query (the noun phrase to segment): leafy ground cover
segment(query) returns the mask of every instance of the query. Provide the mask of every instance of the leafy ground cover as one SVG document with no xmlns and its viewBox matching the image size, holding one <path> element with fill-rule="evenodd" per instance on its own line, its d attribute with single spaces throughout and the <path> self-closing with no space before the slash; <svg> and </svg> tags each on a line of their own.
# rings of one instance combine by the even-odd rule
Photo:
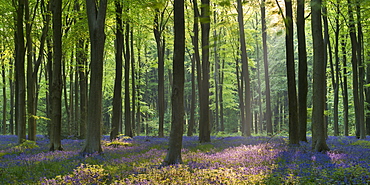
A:
<svg viewBox="0 0 370 185">
<path fill-rule="evenodd" d="M 147 137 L 141 136 L 130 138 L 124 138 L 110 143 L 107 137 L 103 138 L 104 155 L 81 156 L 79 153 L 83 145 L 83 141 L 70 139 L 62 140 L 64 151 L 48 152 L 48 139 L 39 135 L 36 142 L 27 142 L 21 146 L 16 146 L 17 136 L 0 136 L 0 184 L 149 184 L 370 184 L 370 138 L 363 140 L 358 140 L 354 137 L 329 137 L 327 142 L 332 151 L 325 153 L 317 153 L 312 151 L 309 143 L 303 143 L 298 147 L 288 147 L 286 137 L 276 137 L 272 138 L 264 137 L 212 137 L 212 143 L 200 144 L 197 137 L 184 137 L 184 147 L 182 151 L 183 164 L 164 167 L 160 165 L 166 154 L 167 150 L 168 138 Z"/>
</svg>

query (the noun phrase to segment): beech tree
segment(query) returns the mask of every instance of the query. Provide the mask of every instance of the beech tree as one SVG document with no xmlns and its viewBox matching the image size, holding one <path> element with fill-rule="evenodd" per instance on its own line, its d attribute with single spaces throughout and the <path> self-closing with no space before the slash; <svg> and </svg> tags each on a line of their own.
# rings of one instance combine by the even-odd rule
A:
<svg viewBox="0 0 370 185">
<path fill-rule="evenodd" d="M 91 68 L 90 87 L 89 91 L 87 128 L 86 137 L 86 142 L 81 154 L 88 154 L 96 152 L 100 153 L 102 152 L 101 143 L 102 113 L 102 88 L 103 66 L 104 51 L 105 35 L 104 29 L 105 25 L 105 21 L 107 6 L 107 0 L 86 0 L 86 6 L 87 12 L 91 47 L 90 45 L 91 64 Z"/>
<path fill-rule="evenodd" d="M 209 40 L 210 30 L 210 0 L 202 0 L 200 19 L 201 27 L 201 33 L 202 57 L 201 55 L 202 61 L 201 70 L 199 70 L 202 72 L 197 74 L 200 76 L 201 82 L 198 81 L 198 86 L 202 86 L 199 90 L 200 112 L 199 137 L 200 142 L 211 142 L 210 135 L 210 119 L 209 96 L 209 74 L 210 70 L 209 55 L 209 50 L 210 44 Z"/>
<path fill-rule="evenodd" d="M 18 139 L 18 143 L 23 143 L 26 138 L 26 99 L 25 76 L 25 45 L 24 40 L 23 21 L 25 5 L 25 0 L 18 0 L 16 9 L 17 13 L 16 21 L 15 48 L 16 52 L 15 59 L 15 79 L 16 83 L 15 92 L 16 93 L 15 100 L 16 108 L 15 110 L 16 124 Z"/>
<path fill-rule="evenodd" d="M 241 52 L 242 70 L 243 70 L 242 74 L 245 84 L 245 106 L 246 116 L 244 124 L 242 121 L 242 128 L 243 128 L 242 132 L 243 136 L 250 136 L 251 134 L 252 117 L 251 106 L 251 93 L 250 82 L 249 71 L 248 60 L 246 51 L 246 47 L 244 29 L 243 6 L 242 8 L 242 5 L 241 0 L 237 0 L 238 17 L 239 29 L 240 48 Z M 242 82 L 243 84 L 243 79 Z"/>
<path fill-rule="evenodd" d="M 307 68 L 307 54 L 306 47 L 305 24 L 305 19 L 304 15 L 305 5 L 305 0 L 298 0 L 297 9 L 297 21 L 296 25 L 297 25 L 298 48 L 298 56 L 299 60 L 298 73 L 298 101 L 299 127 L 299 136 L 298 136 L 300 141 L 307 141 L 306 135 L 307 129 L 307 97 L 308 91 Z"/>
<path fill-rule="evenodd" d="M 120 127 L 122 127 L 122 66 L 123 56 L 122 58 L 123 52 L 123 35 L 122 14 L 122 6 L 120 2 L 121 1 L 115 1 L 116 15 L 116 38 L 115 45 L 116 51 L 115 55 L 116 59 L 116 74 L 114 87 L 113 104 L 113 108 L 112 113 L 113 111 L 112 120 L 112 126 L 110 136 L 110 140 L 112 140 L 116 138 L 117 137 L 120 130 Z"/>
<path fill-rule="evenodd" d="M 314 58 L 313 71 L 313 94 L 312 99 L 313 103 L 312 120 L 312 146 L 314 150 L 320 152 L 329 150 L 329 149 L 326 143 L 325 124 L 324 114 L 325 106 L 325 100 L 326 70 L 325 72 L 326 63 L 324 55 L 325 52 L 324 47 L 324 43 L 322 33 L 321 8 L 322 4 L 321 0 L 311 0 L 311 12 L 312 17 L 311 22 L 312 27 L 313 49 Z"/>
<path fill-rule="evenodd" d="M 51 100 L 51 128 L 50 151 L 59 150 L 63 150 L 61 143 L 61 125 L 62 119 L 61 121 L 62 113 L 61 107 L 62 85 L 61 71 L 62 59 L 62 0 L 54 0 L 53 3 L 53 9 L 52 7 L 53 17 L 52 19 L 53 23 L 53 58 L 51 78 L 50 96 Z"/>
<path fill-rule="evenodd" d="M 285 8 L 286 14 L 284 19 L 286 30 L 286 61 L 288 88 L 288 93 L 289 115 L 289 144 L 299 144 L 298 133 L 298 112 L 297 95 L 295 75 L 294 56 L 294 46 L 293 37 L 294 39 L 293 30 L 293 23 L 292 4 L 292 0 L 285 0 Z"/>
<path fill-rule="evenodd" d="M 181 153 L 183 132 L 184 118 L 184 91 L 185 71 L 184 66 L 185 44 L 185 34 L 184 11 L 184 0 L 176 0 L 174 3 L 174 45 L 173 68 L 173 76 L 172 95 L 171 99 L 172 109 L 172 116 L 171 131 L 169 143 L 169 149 L 166 157 L 164 161 L 165 165 L 182 163 Z"/>
</svg>

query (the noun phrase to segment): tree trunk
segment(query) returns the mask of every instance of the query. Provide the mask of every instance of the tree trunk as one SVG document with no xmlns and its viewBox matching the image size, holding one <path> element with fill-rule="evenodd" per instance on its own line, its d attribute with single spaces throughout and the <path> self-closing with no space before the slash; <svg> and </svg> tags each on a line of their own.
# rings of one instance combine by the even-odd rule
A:
<svg viewBox="0 0 370 185">
<path fill-rule="evenodd" d="M 118 1 L 115 1 L 116 15 L 116 44 L 115 42 L 116 51 L 115 55 L 116 59 L 116 73 L 114 86 L 113 105 L 112 126 L 110 134 L 110 140 L 113 140 L 117 138 L 119 134 L 119 128 L 122 123 L 122 67 L 123 55 L 122 57 L 123 51 L 123 37 L 122 14 L 122 7 L 120 1 L 116 0 Z"/>
<path fill-rule="evenodd" d="M 325 108 L 325 103 L 326 75 L 326 61 L 323 61 L 324 55 L 325 54 L 324 47 L 324 43 L 322 35 L 321 9 L 321 8 L 321 0 L 311 0 L 312 18 L 311 22 L 312 26 L 313 48 L 314 61 L 313 68 L 313 95 L 312 126 L 312 146 L 314 150 L 320 152 L 329 150 L 329 149 L 326 143 L 325 132 L 324 112 Z"/>
<path fill-rule="evenodd" d="M 3 118 L 2 125 L 2 134 L 5 135 L 6 135 L 7 127 L 7 100 L 8 102 L 7 98 L 6 85 L 6 73 L 5 66 L 4 62 L 2 62 L 3 66 L 2 64 L 2 74 L 3 90 L 2 88 L 3 92 L 3 109 L 2 111 L 3 115 L 2 120 Z"/>
<path fill-rule="evenodd" d="M 196 101 L 195 83 L 195 55 L 194 53 L 191 62 L 191 95 L 190 112 L 190 120 L 188 125 L 187 136 L 193 136 L 193 132 L 195 125 L 195 105 Z"/>
<path fill-rule="evenodd" d="M 327 9 L 326 5 L 323 5 L 322 10 L 322 18 L 324 30 L 324 40 L 323 38 L 324 46 L 324 61 L 327 63 L 329 61 L 330 66 L 331 70 L 330 69 L 331 75 L 332 78 L 331 78 L 333 86 L 334 86 L 335 82 L 334 73 L 334 68 L 332 58 L 332 52 L 330 38 L 329 33 L 329 29 L 327 15 Z M 328 126 L 330 123 L 329 115 L 325 115 L 325 136 L 327 139 L 328 135 L 327 130 Z M 330 107 L 327 100 L 328 99 L 326 96 L 325 100 L 326 108 L 325 108 L 328 112 L 330 108 Z M 329 93 L 328 92 L 327 88 L 324 89 L 326 89 L 325 94 Z M 328 65 L 326 64 L 325 64 L 326 67 Z"/>
<path fill-rule="evenodd" d="M 365 74 L 363 56 L 363 36 L 362 25 L 361 20 L 362 22 L 361 14 L 361 10 L 360 1 L 356 0 L 355 5 L 356 5 L 357 29 L 357 35 L 358 33 L 357 42 L 357 55 L 359 70 L 359 109 L 361 121 L 359 126 L 360 128 L 360 138 L 365 140 L 366 136 L 366 131 L 364 117 L 365 112 L 364 111 L 364 104 L 365 100 L 364 95 L 364 88 Z"/>
<path fill-rule="evenodd" d="M 136 104 L 136 94 L 135 77 L 135 65 L 134 48 L 134 43 L 133 28 L 131 28 L 131 40 L 130 44 L 131 48 L 131 70 L 132 94 L 132 107 L 131 122 L 133 133 L 132 135 L 134 135 L 134 133 L 136 130 L 135 126 L 136 126 L 135 116 Z"/>
<path fill-rule="evenodd" d="M 15 105 L 14 104 L 15 92 L 13 76 L 14 75 L 13 70 L 14 69 L 9 69 L 9 77 L 10 95 L 10 109 L 9 114 L 10 112 L 9 125 L 9 133 L 12 135 L 14 135 L 15 131 L 14 120 L 14 109 Z M 12 61 L 10 58 L 10 64 L 8 65 L 12 65 Z"/>
<path fill-rule="evenodd" d="M 339 66 L 340 62 L 339 57 L 339 38 L 340 26 L 339 19 L 340 13 L 339 0 L 338 0 L 336 6 L 335 26 L 335 31 L 334 29 L 335 35 L 335 46 L 334 50 L 335 60 L 335 83 L 333 87 L 334 87 L 334 136 L 338 136 L 339 134 L 339 76 L 340 71 Z"/>
<path fill-rule="evenodd" d="M 294 54 L 293 33 L 293 29 L 292 2 L 289 0 L 285 0 L 286 14 L 285 22 L 286 30 L 286 64 L 287 70 L 288 92 L 289 114 L 289 144 L 299 144 L 298 131 L 298 111 L 296 86 L 295 73 Z"/>
<path fill-rule="evenodd" d="M 201 143 L 207 142 L 211 142 L 210 135 L 210 117 L 209 112 L 210 114 L 209 101 L 209 74 L 210 70 L 209 55 L 209 48 L 210 44 L 209 40 L 210 30 L 210 0 L 202 0 L 201 13 L 201 31 L 202 35 L 201 39 L 202 49 L 202 71 L 201 69 L 202 74 L 201 76 L 202 78 L 200 86 L 202 86 L 202 90 L 199 93 L 200 108 L 199 135 L 199 139 Z"/>
<path fill-rule="evenodd" d="M 130 31 L 130 26 L 128 22 L 126 22 L 125 41 L 126 52 L 125 53 L 125 65 L 124 69 L 125 73 L 124 72 L 125 78 L 125 94 L 124 101 L 125 99 L 124 105 L 125 109 L 124 109 L 125 129 L 125 135 L 131 137 L 133 136 L 132 131 L 131 115 L 130 102 L 130 88 L 129 90 L 130 82 L 129 78 L 130 74 L 129 75 L 130 67 L 130 39 L 129 35 Z"/>
<path fill-rule="evenodd" d="M 138 49 L 138 63 L 137 80 L 137 86 L 136 90 L 137 96 L 137 108 L 136 117 L 137 123 L 136 130 L 136 135 L 140 135 L 142 127 L 141 126 L 141 92 L 141 74 L 140 69 L 142 68 L 141 63 L 141 46 L 139 46 Z"/>
<path fill-rule="evenodd" d="M 199 102 L 199 106 L 201 107 L 205 106 L 202 104 L 205 102 L 201 101 L 200 100 L 201 96 L 203 93 L 202 71 L 200 55 L 199 50 L 199 22 L 200 16 L 198 8 L 197 0 L 192 0 L 194 13 L 193 33 L 194 35 L 192 38 L 192 42 L 193 46 L 195 63 L 196 66 L 197 78 Z M 199 113 L 203 121 L 203 113 L 200 111 Z M 201 128 L 202 124 L 199 123 L 199 131 Z M 200 132 L 199 135 L 201 135 Z M 202 133 L 203 135 L 203 130 Z"/>
<path fill-rule="evenodd" d="M 63 150 L 61 142 L 61 124 L 62 112 L 61 108 L 62 86 L 61 70 L 62 62 L 62 0 L 54 0 L 53 3 L 53 14 L 52 18 L 53 22 L 53 55 L 51 83 L 50 93 L 51 107 L 51 126 L 50 147 L 50 151 Z"/>
<path fill-rule="evenodd" d="M 29 4 L 28 0 L 26 0 L 25 3 L 25 11 L 26 31 L 26 35 L 27 45 L 26 43 L 27 51 L 27 107 L 28 129 L 28 139 L 34 141 L 36 140 L 36 125 L 35 112 L 36 108 L 35 103 L 35 93 L 36 95 L 35 86 L 35 79 L 33 79 L 33 69 L 34 59 L 32 36 L 31 34 L 32 30 L 32 26 L 31 22 L 32 22 L 30 15 L 30 11 Z"/>
<path fill-rule="evenodd" d="M 241 125 L 240 130 L 243 131 L 245 127 L 245 113 L 244 109 L 245 109 L 244 103 L 243 92 L 244 88 L 242 76 L 243 76 L 243 74 L 239 75 L 240 74 L 239 69 L 239 62 L 237 58 L 236 61 L 236 69 L 237 85 L 238 89 L 239 103 L 240 113 L 241 121 Z"/>
<path fill-rule="evenodd" d="M 254 130 L 256 135 L 260 131 L 262 134 L 262 125 L 263 121 L 262 119 L 263 115 L 262 106 L 262 99 L 261 80 L 260 64 L 259 47 L 259 43 L 257 38 L 257 34 L 256 33 L 256 40 L 255 38 L 256 44 L 256 60 L 257 80 L 256 89 L 257 95 L 255 99 L 255 103 L 258 108 L 255 112 L 254 114 L 255 120 L 254 119 L 255 126 Z M 256 32 L 257 33 L 258 25 L 257 23 L 255 28 Z M 258 20 L 257 14 L 256 13 L 256 23 Z M 252 94 L 251 97 L 254 97 Z"/>
<path fill-rule="evenodd" d="M 245 117 L 245 123 L 244 130 L 242 130 L 243 137 L 244 136 L 250 136 L 251 134 L 252 116 L 251 107 L 251 93 L 249 72 L 248 61 L 246 50 L 245 36 L 244 31 L 243 6 L 242 8 L 241 0 L 237 0 L 238 18 L 239 27 L 239 31 L 241 55 L 241 59 L 244 73 L 245 89 L 245 109 L 246 113 Z"/>
<path fill-rule="evenodd" d="M 88 44 L 86 40 L 82 38 L 81 38 L 77 40 L 76 49 L 76 57 L 77 69 L 79 78 L 78 83 L 79 81 L 79 90 L 80 88 L 79 101 L 80 107 L 79 114 L 79 118 L 77 119 L 79 123 L 79 130 L 78 128 L 79 133 L 79 135 L 78 133 L 80 139 L 84 139 L 86 135 L 87 112 L 87 80 L 87 71 L 88 69 L 87 60 Z M 75 10 L 80 13 L 80 4 L 76 0 L 75 5 Z"/>
<path fill-rule="evenodd" d="M 265 92 L 266 98 L 266 117 L 265 115 L 267 131 L 268 135 L 273 135 L 272 115 L 271 105 L 270 90 L 270 82 L 268 64 L 268 54 L 267 49 L 268 51 L 267 44 L 266 20 L 265 15 L 265 0 L 263 0 L 261 6 L 261 11 L 262 29 L 263 49 L 264 66 L 265 80 L 265 84 L 266 88 Z"/>
<path fill-rule="evenodd" d="M 163 25 L 160 25 L 159 15 L 160 13 L 159 9 L 156 9 L 156 13 L 154 21 L 155 26 L 154 27 L 154 34 L 157 46 L 158 64 L 158 107 L 159 125 L 158 136 L 160 137 L 164 137 L 164 131 L 163 131 L 165 106 L 164 105 L 165 101 L 164 96 L 164 56 L 165 42 L 162 34 L 163 32 Z M 163 18 L 163 11 L 161 14 L 161 18 Z"/>
<path fill-rule="evenodd" d="M 101 144 L 101 140 L 102 100 L 102 88 L 103 66 L 104 50 L 105 36 L 104 29 L 106 13 L 107 5 L 107 0 L 101 0 L 98 2 L 95 0 L 86 0 L 86 4 L 91 46 L 91 71 L 90 86 L 88 108 L 87 124 L 86 141 L 85 145 L 82 151 L 82 154 L 89 154 L 97 152 L 100 153 L 102 152 Z"/>
<path fill-rule="evenodd" d="M 304 15 L 305 5 L 305 0 L 298 0 L 297 11 L 297 26 L 298 48 L 299 65 L 298 80 L 298 115 L 299 119 L 298 124 L 299 122 L 299 141 L 307 142 L 306 131 L 307 133 L 307 94 L 308 90 L 307 69 L 307 59 L 305 27 L 305 19 Z"/>
<path fill-rule="evenodd" d="M 67 132 L 69 135 L 71 128 L 71 111 L 70 109 L 71 105 L 68 100 L 67 85 L 67 76 L 66 65 L 64 61 L 62 64 L 62 73 L 61 79 L 62 77 L 62 83 L 60 84 L 64 84 L 62 86 L 63 89 L 62 92 L 64 95 L 64 99 L 65 113 L 67 117 L 67 120 L 65 124 L 66 126 Z M 72 79 L 70 79 L 70 83 L 72 83 Z M 71 89 L 69 90 L 73 92 L 73 89 Z M 63 55 L 62 58 L 64 58 Z M 73 57 L 74 56 L 70 57 L 73 58 Z"/>
<path fill-rule="evenodd" d="M 184 0 L 176 0 L 174 3 L 174 23 L 175 27 L 174 34 L 175 39 L 174 42 L 173 72 L 173 76 L 172 97 L 171 96 L 172 103 L 172 116 L 171 131 L 169 143 L 169 148 L 164 164 L 168 165 L 173 164 L 182 163 L 181 153 L 184 119 L 184 70 L 185 39 L 185 33 L 184 10 Z"/>
<path fill-rule="evenodd" d="M 224 73 L 225 59 L 223 59 L 222 62 L 221 70 L 220 73 L 221 71 L 220 82 L 220 87 L 219 92 L 220 90 L 219 96 L 220 96 L 219 100 L 220 102 L 220 127 L 222 128 L 219 130 L 223 132 L 225 130 L 224 121 L 224 111 L 223 94 L 223 89 Z"/>
<path fill-rule="evenodd" d="M 343 82 L 341 83 L 342 85 L 343 101 L 343 108 L 344 114 L 343 118 L 344 122 L 344 134 L 345 136 L 349 136 L 349 101 L 348 94 L 347 75 L 347 61 L 346 42 L 347 38 L 344 37 L 344 34 L 342 40 L 341 44 L 343 67 Z"/>
<path fill-rule="evenodd" d="M 16 43 L 15 47 L 16 53 L 15 67 L 16 79 L 15 77 L 16 85 L 16 116 L 16 123 L 17 127 L 18 143 L 23 143 L 26 138 L 26 102 L 25 98 L 26 94 L 25 85 L 25 56 L 24 31 L 23 33 L 23 18 L 25 6 L 25 0 L 18 0 L 17 12 L 16 31 Z"/>
<path fill-rule="evenodd" d="M 355 121 L 356 129 L 356 137 L 359 138 L 361 137 L 361 128 L 363 124 L 364 120 L 363 115 L 363 111 L 362 106 L 363 102 L 360 102 L 360 93 L 364 92 L 360 92 L 359 81 L 359 73 L 358 75 L 359 64 L 358 60 L 357 51 L 358 44 L 356 34 L 353 11 L 353 7 L 352 9 L 353 4 L 352 0 L 348 0 L 348 6 L 349 24 L 348 29 L 349 27 L 349 33 L 351 41 L 351 46 L 352 52 L 351 56 L 352 70 L 353 95 L 354 101 L 355 114 L 356 122 Z"/>
<path fill-rule="evenodd" d="M 215 123 L 214 127 L 213 127 L 216 132 L 220 131 L 219 118 L 219 60 L 217 46 L 217 39 L 218 41 L 217 31 L 215 28 L 213 32 L 214 39 L 214 43 L 213 47 L 214 51 L 214 63 L 215 61 L 214 68 L 214 80 L 215 86 L 214 84 L 215 92 L 215 116 L 214 114 L 215 119 Z M 216 26 L 217 22 L 216 21 L 217 13 L 218 12 L 214 11 L 214 23 Z"/>
</svg>

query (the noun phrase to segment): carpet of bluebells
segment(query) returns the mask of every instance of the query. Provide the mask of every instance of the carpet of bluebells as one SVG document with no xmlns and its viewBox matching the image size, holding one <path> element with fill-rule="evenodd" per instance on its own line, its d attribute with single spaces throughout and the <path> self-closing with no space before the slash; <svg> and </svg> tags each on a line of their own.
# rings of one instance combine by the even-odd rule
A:
<svg viewBox="0 0 370 185">
<path fill-rule="evenodd" d="M 75 185 L 84 184 L 195 184 L 370 184 L 370 138 L 363 140 L 358 140 L 354 137 L 329 137 L 327 142 L 331 150 L 325 153 L 312 152 L 310 142 L 293 147 L 287 145 L 287 139 L 283 137 L 212 137 L 212 143 L 199 144 L 197 137 L 184 137 L 182 153 L 183 164 L 168 166 L 160 166 L 167 152 L 168 138 L 147 137 L 139 136 L 132 138 L 123 137 L 116 141 L 110 142 L 107 137 L 102 137 L 103 155 L 93 154 L 86 157 L 79 154 L 83 146 L 83 140 L 66 139 L 62 141 L 64 151 L 48 152 L 48 138 L 38 136 L 37 142 L 28 141 L 21 145 L 16 144 L 17 136 L 0 136 L 0 184 L 71 184 Z"/>
</svg>

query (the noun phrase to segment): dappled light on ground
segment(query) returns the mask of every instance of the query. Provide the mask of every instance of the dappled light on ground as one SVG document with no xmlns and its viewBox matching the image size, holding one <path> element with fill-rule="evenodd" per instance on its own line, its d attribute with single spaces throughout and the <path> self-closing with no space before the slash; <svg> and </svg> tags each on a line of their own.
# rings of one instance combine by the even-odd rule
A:
<svg viewBox="0 0 370 185">
<path fill-rule="evenodd" d="M 62 141 L 65 151 L 48 152 L 48 142 L 46 138 L 39 136 L 36 143 L 29 142 L 21 146 L 16 146 L 17 136 L 0 136 L 0 184 L 149 184 L 363 184 L 370 183 L 370 161 L 368 157 L 370 153 L 370 140 L 358 140 L 353 137 L 329 137 L 327 142 L 332 151 L 324 153 L 312 152 L 310 143 L 303 143 L 298 147 L 288 147 L 286 137 L 276 137 L 272 138 L 264 137 L 212 137 L 212 143 L 199 144 L 197 137 L 184 137 L 184 146 L 182 150 L 183 164 L 162 167 L 161 164 L 167 152 L 168 138 L 147 137 L 141 136 L 132 139 L 126 138 L 111 143 L 107 137 L 103 138 L 103 146 L 104 151 L 103 155 L 94 154 L 87 156 L 81 156 L 79 152 L 83 146 L 83 141 L 68 139 Z"/>
</svg>

